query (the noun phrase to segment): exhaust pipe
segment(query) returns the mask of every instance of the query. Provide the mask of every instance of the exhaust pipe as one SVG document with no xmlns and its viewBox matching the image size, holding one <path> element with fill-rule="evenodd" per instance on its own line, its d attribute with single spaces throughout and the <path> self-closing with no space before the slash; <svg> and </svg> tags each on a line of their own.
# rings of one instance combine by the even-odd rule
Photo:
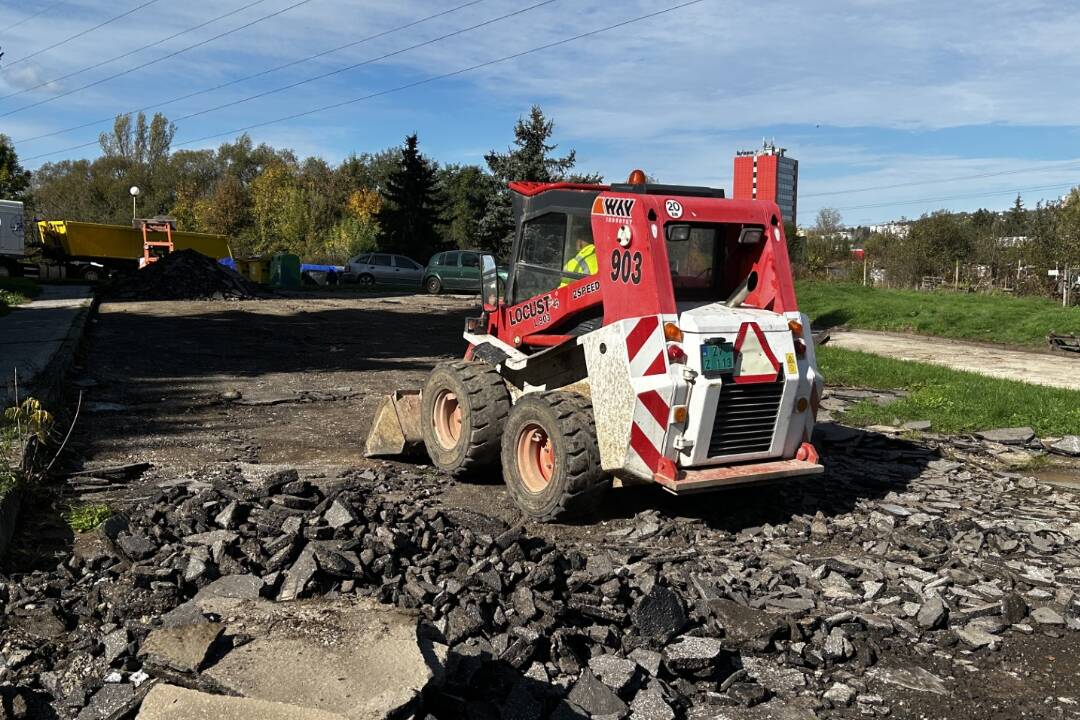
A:
<svg viewBox="0 0 1080 720">
<path fill-rule="evenodd" d="M 752 271 L 743 282 L 728 299 L 725 303 L 726 306 L 734 308 L 740 306 L 746 298 L 756 287 L 758 280 L 758 276 L 756 271 Z"/>
</svg>

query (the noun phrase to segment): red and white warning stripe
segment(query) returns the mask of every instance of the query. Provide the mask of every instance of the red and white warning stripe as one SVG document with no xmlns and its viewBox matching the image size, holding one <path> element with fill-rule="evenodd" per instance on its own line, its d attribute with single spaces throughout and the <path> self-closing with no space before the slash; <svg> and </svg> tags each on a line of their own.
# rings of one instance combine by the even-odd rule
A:
<svg viewBox="0 0 1080 720">
<path fill-rule="evenodd" d="M 636 392 L 636 399 L 631 428 L 629 445 L 632 453 L 636 455 L 649 471 L 655 473 L 661 464 L 664 439 L 669 423 L 671 386 L 646 389 L 667 372 L 666 348 L 659 316 L 648 316 L 627 323 L 631 328 L 626 335 L 627 356 L 630 367 L 630 378 Z"/>
<path fill-rule="evenodd" d="M 658 316 L 649 316 L 639 319 L 626 337 L 627 354 L 630 364 L 630 378 L 644 377 L 663 374 L 666 370 L 665 346 L 663 334 L 660 330 L 660 322 Z"/>
</svg>

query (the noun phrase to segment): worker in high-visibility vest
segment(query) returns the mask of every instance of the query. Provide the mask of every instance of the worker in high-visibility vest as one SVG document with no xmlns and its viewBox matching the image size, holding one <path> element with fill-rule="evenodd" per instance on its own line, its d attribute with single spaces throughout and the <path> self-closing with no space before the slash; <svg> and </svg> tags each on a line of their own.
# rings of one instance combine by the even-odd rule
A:
<svg viewBox="0 0 1080 720">
<path fill-rule="evenodd" d="M 564 265 L 564 272 L 586 275 L 595 275 L 598 271 L 598 260 L 595 247 L 591 237 L 591 228 L 587 226 L 577 226 L 574 235 L 577 253 Z M 564 278 L 559 287 L 566 286 L 578 278 Z"/>
</svg>

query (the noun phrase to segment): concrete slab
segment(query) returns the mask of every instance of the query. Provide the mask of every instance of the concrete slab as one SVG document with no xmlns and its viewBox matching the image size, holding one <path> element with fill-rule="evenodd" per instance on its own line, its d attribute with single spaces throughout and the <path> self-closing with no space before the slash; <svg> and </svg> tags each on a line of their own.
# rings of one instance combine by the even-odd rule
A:
<svg viewBox="0 0 1080 720">
<path fill-rule="evenodd" d="M 380 720 L 413 703 L 440 670 L 443 657 L 429 643 L 423 648 L 417 636 L 417 616 L 364 599 L 313 600 L 278 603 L 222 598 L 202 601 L 203 609 L 221 616 L 227 626 L 227 633 L 248 635 L 256 639 L 233 650 L 202 673 L 224 689 L 245 697 L 314 709 L 343 716 L 349 720 Z"/>
<path fill-rule="evenodd" d="M 1080 375 L 1076 358 L 1001 348 L 990 345 L 968 343 L 951 339 L 857 330 L 832 333 L 829 345 L 903 360 L 923 362 L 971 372 L 991 377 L 1080 391 Z"/>
<path fill-rule="evenodd" d="M 214 695 L 160 683 L 150 691 L 144 700 L 136 720 L 344 720 L 341 715 L 293 705 L 246 698 Z"/>
<path fill-rule="evenodd" d="M 89 307 L 92 299 L 89 287 L 74 285 L 44 285 L 40 296 L 32 302 L 15 308 L 8 314 L 0 318 L 0 375 L 3 379 L 0 391 L 0 401 L 5 407 L 14 399 L 14 375 L 17 368 L 21 396 L 38 381 L 38 375 L 49 366 L 54 357 L 64 346 L 72 341 L 72 329 Z"/>
</svg>

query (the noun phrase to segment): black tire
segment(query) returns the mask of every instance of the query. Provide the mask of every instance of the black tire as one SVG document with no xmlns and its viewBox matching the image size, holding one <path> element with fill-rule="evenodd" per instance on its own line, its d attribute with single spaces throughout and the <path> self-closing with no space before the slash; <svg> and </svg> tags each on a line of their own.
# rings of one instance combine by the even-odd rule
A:
<svg viewBox="0 0 1080 720">
<path fill-rule="evenodd" d="M 17 277 L 11 266 L 4 262 L 0 262 L 0 278 L 4 278 Z"/>
<path fill-rule="evenodd" d="M 473 361 L 455 361 L 436 365 L 424 385 L 421 422 L 425 446 L 434 465 L 457 478 L 467 477 L 498 464 L 499 458 L 501 432 L 510 411 L 510 396 L 502 377 L 489 364 Z M 460 429 L 456 438 L 441 437 L 436 418 L 436 407 L 443 395 L 452 395 L 460 412 Z"/>
<path fill-rule="evenodd" d="M 357 282 L 362 285 L 375 285 L 375 280 L 374 276 L 365 273 L 358 276 Z"/>
<path fill-rule="evenodd" d="M 442 290 L 442 284 L 440 279 L 435 276 L 431 276 L 424 281 L 424 288 L 429 294 L 438 295 Z"/>
<path fill-rule="evenodd" d="M 524 513 L 540 521 L 562 520 L 585 514 L 597 508 L 611 485 L 611 476 L 602 471 L 591 402 L 577 393 L 558 392 L 528 394 L 515 404 L 503 431 L 502 446 L 502 461 L 504 480 L 515 503 Z M 550 476 L 542 489 L 530 488 L 526 478 L 529 471 L 519 467 L 518 445 L 520 437 L 529 433 L 536 427 L 540 428 L 551 442 L 554 461 Z"/>
<path fill-rule="evenodd" d="M 103 279 L 103 272 L 97 268 L 89 267 L 82 271 L 82 279 L 83 279 L 89 282 L 97 282 Z"/>
</svg>

